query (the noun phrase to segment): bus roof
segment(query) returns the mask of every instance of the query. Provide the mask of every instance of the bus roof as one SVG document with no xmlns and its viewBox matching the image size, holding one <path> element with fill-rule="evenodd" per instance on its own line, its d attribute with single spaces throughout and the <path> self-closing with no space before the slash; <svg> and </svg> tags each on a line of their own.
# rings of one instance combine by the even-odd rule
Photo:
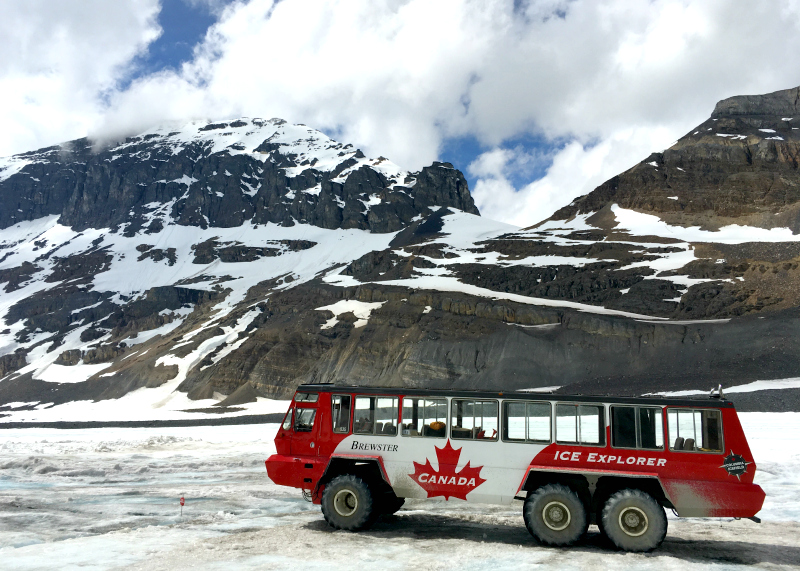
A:
<svg viewBox="0 0 800 571">
<path fill-rule="evenodd" d="M 496 391 L 453 389 L 429 389 L 396 387 L 350 386 L 327 383 L 303 384 L 297 388 L 297 392 L 355 393 L 371 395 L 395 395 L 429 397 L 440 396 L 449 397 L 518 400 L 539 400 L 567 402 L 593 402 L 645 405 L 728 408 L 734 408 L 733 403 L 723 398 L 698 397 L 694 398 L 685 397 L 679 398 L 674 397 L 654 396 L 629 397 L 609 395 L 559 394 L 524 391 Z"/>
</svg>

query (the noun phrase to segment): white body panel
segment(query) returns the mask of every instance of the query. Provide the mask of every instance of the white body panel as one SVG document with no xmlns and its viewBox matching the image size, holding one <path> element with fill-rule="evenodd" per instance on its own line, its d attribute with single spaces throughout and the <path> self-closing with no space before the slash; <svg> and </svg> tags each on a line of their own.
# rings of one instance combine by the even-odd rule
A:
<svg viewBox="0 0 800 571">
<path fill-rule="evenodd" d="M 485 480 L 465 495 L 469 502 L 505 504 L 511 504 L 533 458 L 547 445 L 486 440 L 465 440 L 444 438 L 403 436 L 399 435 L 350 435 L 337 446 L 334 455 L 350 455 L 376 456 L 381 458 L 388 478 L 396 494 L 400 497 L 425 499 L 429 497 L 428 492 L 411 477 L 415 474 L 415 462 L 425 467 L 428 460 L 435 473 L 429 476 L 440 479 L 444 477 L 458 489 L 459 480 L 469 477 L 458 474 L 469 464 L 470 468 L 479 469 L 479 477 Z M 450 467 L 444 467 L 445 476 L 440 475 L 442 471 L 436 449 L 445 449 L 448 444 L 459 453 L 453 474 Z M 476 473 L 468 469 L 466 473 L 471 476 Z M 424 482 L 430 478 L 423 476 Z M 459 499 L 450 496 L 450 500 Z"/>
</svg>

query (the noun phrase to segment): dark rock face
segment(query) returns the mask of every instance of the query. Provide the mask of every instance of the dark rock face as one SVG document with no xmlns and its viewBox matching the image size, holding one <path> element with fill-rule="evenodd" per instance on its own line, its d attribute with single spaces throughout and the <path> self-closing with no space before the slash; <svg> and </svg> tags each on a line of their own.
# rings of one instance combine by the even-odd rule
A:
<svg viewBox="0 0 800 571">
<path fill-rule="evenodd" d="M 4 289 L 5 293 L 10 293 L 20 288 L 20 285 L 30 280 L 37 273 L 42 269 L 29 262 L 25 262 L 17 267 L 0 270 L 0 283 L 6 282 Z"/>
<path fill-rule="evenodd" d="M 800 232 L 800 112 L 798 105 L 800 87 L 765 95 L 732 97 L 718 103 L 711 117 L 662 153 L 655 153 L 631 169 L 611 179 L 590 193 L 556 212 L 550 219 L 562 221 L 580 213 L 598 212 L 611 203 L 658 216 L 670 224 L 689 226 L 696 225 L 712 230 L 728 224 L 739 224 L 766 228 L 789 227 L 795 233 Z"/>
<path fill-rule="evenodd" d="M 265 122 L 257 119 L 207 125 L 195 130 L 199 135 L 187 141 L 177 133 L 148 135 L 127 140 L 124 144 L 97 151 L 87 138 L 13 157 L 17 162 L 28 162 L 20 171 L 6 178 L 0 175 L 0 228 L 49 215 L 60 215 L 60 223 L 78 230 L 107 227 L 120 228 L 129 236 L 143 229 L 156 234 L 168 223 L 202 227 L 237 227 L 250 220 L 255 224 L 274 223 L 285 226 L 306 223 L 326 228 L 358 228 L 380 233 L 398 231 L 432 206 L 449 206 L 477 214 L 462 173 L 441 162 L 399 180 L 391 179 L 381 172 L 382 159 L 367 161 L 362 153 L 309 130 L 310 151 L 303 155 L 296 144 L 272 142 L 285 124 L 280 121 Z M 231 141 L 263 132 L 265 141 L 248 151 L 242 142 L 220 149 L 203 134 L 229 130 Z M 315 151 L 339 150 L 338 164 L 328 164 L 329 170 L 317 168 L 318 158 L 307 159 Z M 415 187 L 405 188 L 405 178 Z"/>
<path fill-rule="evenodd" d="M 287 251 L 302 251 L 313 247 L 316 243 L 311 241 L 303 240 L 282 240 L 274 241 L 274 246 L 264 247 L 249 247 L 239 243 L 220 243 L 215 237 L 204 242 L 191 246 L 195 253 L 194 264 L 209 264 L 218 259 L 226 263 L 242 263 L 251 262 L 263 257 L 276 257 Z"/>
<path fill-rule="evenodd" d="M 237 352 L 190 375 L 180 388 L 194 395 L 215 391 L 230 394 L 249 383 L 260 394 L 288 397 L 299 382 L 332 382 L 367 385 L 454 388 L 502 387 L 510 390 L 543 386 L 593 386 L 592 393 L 639 394 L 671 387 L 675 389 L 740 384 L 763 378 L 787 377 L 800 369 L 800 346 L 793 341 L 800 332 L 800 315 L 797 311 L 724 323 L 673 324 L 636 321 L 627 318 L 589 314 L 567 309 L 536 307 L 439 292 L 416 292 L 389 286 L 364 286 L 346 291 L 312 283 L 273 296 L 251 327 L 250 334 Z M 362 329 L 345 318 L 331 330 L 318 329 L 326 317 L 313 307 L 336 301 L 342 295 L 369 302 L 386 301 Z"/>
<path fill-rule="evenodd" d="M 712 118 L 735 116 L 757 116 L 772 117 L 779 116 L 792 118 L 800 114 L 800 87 L 779 91 L 764 95 L 747 95 L 735 96 L 718 102 L 712 114 Z"/>
</svg>

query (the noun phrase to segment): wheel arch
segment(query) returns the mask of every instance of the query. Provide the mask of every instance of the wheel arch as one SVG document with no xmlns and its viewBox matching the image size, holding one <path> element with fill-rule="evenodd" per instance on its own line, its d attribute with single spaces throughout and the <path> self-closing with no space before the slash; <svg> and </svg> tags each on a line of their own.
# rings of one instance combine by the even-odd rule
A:
<svg viewBox="0 0 800 571">
<path fill-rule="evenodd" d="M 357 476 L 363 480 L 369 485 L 381 491 L 391 490 L 392 486 L 387 474 L 381 457 L 375 456 L 338 455 L 331 457 L 313 492 L 313 497 L 318 497 L 325 485 L 339 475 L 350 474 Z"/>
<path fill-rule="evenodd" d="M 564 484 L 574 490 L 585 504 L 593 520 L 601 509 L 606 500 L 617 491 L 628 488 L 640 490 L 650 495 L 662 506 L 668 508 L 674 507 L 659 477 L 655 474 L 648 474 L 617 472 L 613 473 L 601 472 L 573 471 L 531 468 L 523 480 L 518 493 L 525 492 L 529 495 L 542 486 L 549 484 Z"/>
</svg>

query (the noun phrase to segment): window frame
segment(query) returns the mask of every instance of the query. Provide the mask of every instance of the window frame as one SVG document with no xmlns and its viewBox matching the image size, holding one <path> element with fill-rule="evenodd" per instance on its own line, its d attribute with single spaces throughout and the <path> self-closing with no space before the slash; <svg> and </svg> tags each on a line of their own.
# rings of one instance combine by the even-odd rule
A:
<svg viewBox="0 0 800 571">
<path fill-rule="evenodd" d="M 663 452 L 667 446 L 667 432 L 664 417 L 666 407 L 655 405 L 640 405 L 610 404 L 608 414 L 610 430 L 610 439 L 609 446 L 614 449 L 626 450 L 659 451 Z M 660 411 L 662 420 L 662 447 L 646 448 L 642 447 L 640 409 L 657 409 Z M 613 408 L 630 408 L 634 409 L 634 417 L 635 447 L 619 446 L 614 444 L 614 434 L 615 426 Z"/>
<path fill-rule="evenodd" d="M 454 398 L 450 399 L 448 419 L 450 421 L 447 423 L 449 436 L 450 439 L 461 440 L 465 441 L 496 442 L 500 440 L 500 422 L 501 418 L 500 403 L 499 399 L 480 399 L 464 397 Z M 497 434 L 493 437 L 485 438 L 480 438 L 474 437 L 470 438 L 458 437 L 453 436 L 452 430 L 454 427 L 452 423 L 453 419 L 453 412 L 452 408 L 457 402 L 488 403 L 495 403 L 497 406 L 497 413 L 495 418 L 497 425 Z M 473 425 L 476 417 L 473 412 Z M 482 416 L 482 419 L 488 417 Z"/>
<path fill-rule="evenodd" d="M 317 403 L 319 399 L 319 393 L 309 392 L 299 392 L 294 395 L 293 401 L 297 403 Z"/>
<path fill-rule="evenodd" d="M 606 435 L 607 419 L 607 406 L 603 403 L 570 402 L 558 401 L 553 401 L 553 412 L 551 418 L 553 423 L 551 439 L 554 443 L 569 446 L 577 446 L 603 448 L 608 446 Z M 581 431 L 578 410 L 582 406 L 591 407 L 599 409 L 602 415 L 602 427 L 598 426 L 600 438 L 600 443 L 585 443 L 581 442 Z M 558 405 L 573 406 L 576 410 L 576 442 L 562 441 L 558 440 Z"/>
<path fill-rule="evenodd" d="M 503 432 L 501 441 L 516 444 L 553 444 L 555 435 L 554 426 L 554 401 L 513 400 L 504 400 L 501 413 L 503 422 L 501 428 Z M 527 406 L 530 404 L 543 404 L 548 406 L 550 410 L 548 426 L 549 430 L 549 440 L 532 440 L 528 438 L 529 430 L 529 426 L 528 422 L 529 418 Z M 525 439 L 512 439 L 508 438 L 507 431 L 508 426 L 507 419 L 507 405 L 514 403 L 525 404 Z"/>
<path fill-rule="evenodd" d="M 402 437 L 416 438 L 448 439 L 449 435 L 450 409 L 450 401 L 447 397 L 443 397 L 432 396 L 428 397 L 414 396 L 402 396 L 399 408 L 399 414 L 400 418 L 399 423 L 400 425 L 399 432 Z M 435 401 L 442 400 L 445 404 L 445 415 L 444 420 L 445 428 L 443 436 L 427 436 L 421 433 L 415 435 L 402 433 L 404 430 L 403 423 L 406 419 L 403 415 L 406 399 L 422 401 Z"/>
<path fill-rule="evenodd" d="M 362 394 L 357 394 L 353 396 L 351 408 L 351 417 L 352 421 L 350 429 L 351 434 L 359 436 L 372 436 L 395 437 L 400 433 L 401 405 L 400 395 L 384 395 Z M 383 398 L 396 400 L 396 413 L 395 420 L 397 431 L 393 434 L 375 433 L 377 422 L 374 418 L 374 411 L 377 410 L 377 400 Z M 375 404 L 375 409 L 371 409 L 373 412 L 373 423 L 372 432 L 355 432 L 356 401 L 360 398 L 367 398 L 376 399 Z"/>
<path fill-rule="evenodd" d="M 721 409 L 712 407 L 693 407 L 671 406 L 666 406 L 667 422 L 665 428 L 669 439 L 665 443 L 666 449 L 670 452 L 697 454 L 710 454 L 721 455 L 725 454 L 725 438 L 723 416 Z M 675 449 L 669 444 L 674 442 L 672 434 L 669 428 L 669 410 L 680 411 L 700 411 L 716 411 L 719 417 L 719 427 L 720 449 L 716 451 L 696 449 L 692 450 Z M 695 426 L 695 436 L 697 433 L 696 424 Z M 676 421 L 676 426 L 680 425 Z M 702 434 L 702 425 L 700 433 Z"/>
</svg>

